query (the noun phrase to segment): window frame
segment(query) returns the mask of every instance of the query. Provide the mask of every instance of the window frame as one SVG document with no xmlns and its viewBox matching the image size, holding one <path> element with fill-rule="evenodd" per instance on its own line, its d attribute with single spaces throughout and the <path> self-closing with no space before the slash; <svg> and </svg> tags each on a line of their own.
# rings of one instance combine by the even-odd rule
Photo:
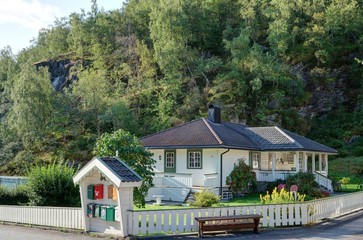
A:
<svg viewBox="0 0 363 240">
<path fill-rule="evenodd" d="M 295 162 L 295 158 L 294 155 L 296 154 L 292 153 L 287 153 L 287 164 L 293 165 L 296 164 Z"/>
<path fill-rule="evenodd" d="M 252 169 L 255 170 L 261 170 L 261 158 L 262 156 L 261 152 L 251 152 L 251 161 L 250 161 Z M 254 156 L 259 156 L 258 161 L 257 159 L 258 166 L 256 169 L 254 166 Z"/>
<path fill-rule="evenodd" d="M 187 152 L 187 169 L 203 169 L 203 153 L 202 149 L 188 149 Z M 190 160 L 190 153 L 200 153 L 200 161 L 199 165 L 201 166 L 195 167 L 196 163 L 194 159 L 194 165 L 195 166 L 191 167 Z"/>
</svg>

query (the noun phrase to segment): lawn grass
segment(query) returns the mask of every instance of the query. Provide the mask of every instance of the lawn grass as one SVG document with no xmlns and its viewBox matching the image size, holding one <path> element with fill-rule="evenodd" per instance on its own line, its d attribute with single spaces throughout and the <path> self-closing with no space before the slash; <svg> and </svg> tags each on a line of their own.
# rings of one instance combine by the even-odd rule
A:
<svg viewBox="0 0 363 240">
<path fill-rule="evenodd" d="M 361 191 L 363 187 L 363 182 L 362 180 L 361 184 L 341 184 L 341 188 L 340 188 L 339 192 L 352 192 Z"/>
<path fill-rule="evenodd" d="M 135 206 L 134 206 L 133 210 L 137 210 L 135 211 L 142 210 L 164 210 L 181 209 L 190 208 L 190 206 L 182 206 L 181 204 L 175 205 L 159 205 L 147 204 L 146 203 L 145 208 L 139 208 Z"/>
<path fill-rule="evenodd" d="M 249 205 L 253 205 L 260 204 L 260 194 L 258 193 L 253 193 L 242 197 L 234 198 L 226 202 L 223 202 L 222 205 L 225 206 L 234 206 Z"/>
<path fill-rule="evenodd" d="M 225 206 L 227 207 L 232 206 L 253 205 L 260 204 L 260 195 L 257 193 L 252 193 L 254 194 L 249 194 L 245 196 L 231 199 L 231 200 L 224 202 L 220 202 L 222 203 L 218 205 L 214 205 L 211 207 Z M 138 211 L 138 210 L 142 211 L 143 210 L 163 210 L 182 209 L 193 208 L 193 206 L 182 206 L 181 204 L 171 205 L 162 205 L 160 206 L 151 204 L 147 204 L 146 203 L 145 208 L 138 208 L 134 205 L 134 210 Z"/>
<path fill-rule="evenodd" d="M 329 176 L 327 176 L 333 180 L 333 181 L 337 182 L 343 178 L 344 177 L 348 177 L 351 179 L 350 183 L 353 184 L 358 184 L 362 178 L 363 166 L 363 158 L 362 156 L 360 157 L 353 157 L 339 158 L 331 160 L 329 160 Z"/>
</svg>

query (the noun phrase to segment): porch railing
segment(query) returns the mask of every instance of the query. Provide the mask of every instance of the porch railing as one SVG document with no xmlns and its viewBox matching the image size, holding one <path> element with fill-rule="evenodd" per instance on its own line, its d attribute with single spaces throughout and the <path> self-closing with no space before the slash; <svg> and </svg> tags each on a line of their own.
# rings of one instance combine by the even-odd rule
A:
<svg viewBox="0 0 363 240">
<path fill-rule="evenodd" d="M 275 171 L 275 173 L 274 175 L 272 171 L 268 171 L 258 170 L 256 172 L 255 170 L 257 182 L 258 181 L 271 182 L 272 182 L 278 179 L 280 179 L 284 180 L 290 175 L 292 175 L 296 173 L 295 171 Z"/>
<path fill-rule="evenodd" d="M 319 185 L 327 189 L 328 191 L 333 192 L 333 188 L 332 181 L 330 179 L 323 175 L 318 172 L 314 172 L 315 180 Z"/>
<path fill-rule="evenodd" d="M 191 188 L 192 186 L 192 174 L 176 173 L 158 172 L 160 173 L 155 173 L 154 180 L 153 180 L 155 187 L 178 187 Z"/>
</svg>

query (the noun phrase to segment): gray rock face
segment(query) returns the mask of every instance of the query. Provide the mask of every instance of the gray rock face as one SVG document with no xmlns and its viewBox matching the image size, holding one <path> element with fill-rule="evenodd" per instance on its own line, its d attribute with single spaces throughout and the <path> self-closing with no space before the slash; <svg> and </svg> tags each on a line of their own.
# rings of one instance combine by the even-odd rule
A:
<svg viewBox="0 0 363 240">
<path fill-rule="evenodd" d="M 70 68 L 80 63 L 80 61 L 75 61 L 68 59 L 63 59 L 61 60 L 52 60 L 39 62 L 35 64 L 37 68 L 42 67 L 48 67 L 48 70 L 51 76 L 50 77 L 51 83 L 53 87 L 53 89 L 57 91 L 61 91 L 65 88 L 68 88 L 73 82 L 74 81 L 79 79 L 74 75 L 70 75 Z"/>
</svg>

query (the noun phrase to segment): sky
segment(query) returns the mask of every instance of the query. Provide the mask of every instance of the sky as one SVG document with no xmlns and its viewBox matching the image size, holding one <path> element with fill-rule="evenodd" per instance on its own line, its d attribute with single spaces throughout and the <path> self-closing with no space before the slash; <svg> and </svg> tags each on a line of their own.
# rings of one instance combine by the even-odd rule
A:
<svg viewBox="0 0 363 240">
<path fill-rule="evenodd" d="M 80 13 L 83 8 L 86 12 L 90 11 L 91 5 L 91 0 L 0 0 L 0 50 L 7 46 L 10 46 L 14 54 L 23 49 L 31 45 L 31 40 L 37 37 L 39 30 L 52 24 L 57 18 L 68 17 L 71 13 L 76 12 Z M 106 11 L 116 9 L 120 9 L 124 0 L 97 0 L 98 6 Z"/>
</svg>

